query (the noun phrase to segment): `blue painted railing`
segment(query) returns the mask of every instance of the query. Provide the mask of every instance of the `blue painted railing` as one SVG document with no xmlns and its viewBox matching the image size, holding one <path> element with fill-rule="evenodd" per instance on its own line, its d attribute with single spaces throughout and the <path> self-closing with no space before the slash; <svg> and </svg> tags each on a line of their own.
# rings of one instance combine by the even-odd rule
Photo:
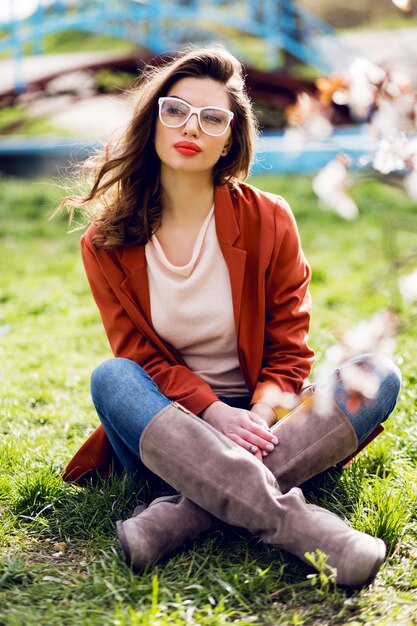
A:
<svg viewBox="0 0 417 626">
<path fill-rule="evenodd" d="M 276 174 L 309 173 L 317 171 L 342 152 L 350 157 L 355 167 L 358 168 L 360 162 L 362 170 L 371 163 L 378 146 L 378 140 L 370 133 L 367 124 L 355 127 L 340 127 L 335 129 L 331 137 L 324 141 L 308 140 L 302 148 L 293 145 L 283 132 L 264 132 L 257 142 L 255 158 L 251 168 L 251 174 Z M 67 138 L 58 139 L 54 137 L 5 137 L 0 140 L 0 172 L 30 176 L 46 173 L 55 175 L 61 171 L 65 172 L 70 163 L 77 163 L 83 160 L 100 145 Z"/>
<path fill-rule="evenodd" d="M 342 48 L 330 26 L 299 6 L 292 0 L 236 0 L 230 3 L 223 0 L 109 0 L 55 0 L 46 5 L 39 0 L 38 8 L 26 19 L 12 19 L 0 27 L 4 34 L 0 41 L 0 52 L 10 51 L 18 65 L 25 44 L 30 44 L 34 53 L 42 52 L 42 40 L 47 35 L 64 30 L 71 29 L 105 34 L 134 42 L 154 54 L 177 50 L 189 42 L 204 43 L 221 40 L 226 43 L 231 32 L 234 33 L 232 49 L 239 54 L 237 33 L 258 38 L 263 44 L 263 64 L 265 69 L 275 70 L 283 66 L 284 52 L 325 73 L 348 63 L 349 53 Z M 22 89 L 24 84 L 16 84 L 17 89 Z"/>
</svg>

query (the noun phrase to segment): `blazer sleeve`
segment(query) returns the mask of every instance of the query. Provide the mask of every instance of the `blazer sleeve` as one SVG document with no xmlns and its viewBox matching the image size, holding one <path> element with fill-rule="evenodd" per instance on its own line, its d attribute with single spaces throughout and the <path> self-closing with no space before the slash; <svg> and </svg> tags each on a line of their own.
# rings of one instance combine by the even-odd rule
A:
<svg viewBox="0 0 417 626">
<path fill-rule="evenodd" d="M 208 384 L 186 366 L 177 362 L 174 356 L 167 358 L 150 339 L 146 337 L 132 321 L 110 284 L 97 257 L 97 253 L 88 239 L 88 233 L 81 238 L 81 250 L 83 262 L 93 297 L 98 307 L 109 342 L 115 357 L 122 357 L 137 362 L 151 376 L 163 394 L 169 398 L 182 404 L 189 410 L 195 414 L 199 414 L 208 406 L 218 399 Z"/>
<path fill-rule="evenodd" d="M 307 345 L 311 311 L 311 299 L 308 289 L 311 275 L 311 271 L 303 253 L 295 220 L 291 210 L 284 200 L 280 198 L 275 209 L 275 244 L 266 273 L 265 294 L 265 333 L 262 368 L 251 402 L 264 402 L 270 405 L 271 389 L 275 388 L 282 392 L 298 394 L 310 372 L 315 354 Z"/>
</svg>

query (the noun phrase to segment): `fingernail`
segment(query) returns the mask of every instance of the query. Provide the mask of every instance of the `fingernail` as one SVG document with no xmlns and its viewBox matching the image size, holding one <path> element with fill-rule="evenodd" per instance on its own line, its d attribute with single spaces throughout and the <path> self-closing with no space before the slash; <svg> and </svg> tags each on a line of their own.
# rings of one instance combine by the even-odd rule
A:
<svg viewBox="0 0 417 626">
<path fill-rule="evenodd" d="M 252 454 L 253 452 L 253 454 L 257 452 L 257 447 L 252 445 L 249 450 Z"/>
<path fill-rule="evenodd" d="M 270 451 L 270 452 L 274 450 L 274 445 L 273 445 L 269 443 L 265 446 L 266 450 Z"/>
<path fill-rule="evenodd" d="M 276 445 L 277 443 L 278 445 L 278 438 L 277 438 L 274 436 L 271 440 L 272 443 Z"/>
<path fill-rule="evenodd" d="M 265 457 L 268 455 L 268 451 L 267 453 L 264 449 L 262 452 L 262 456 Z"/>
</svg>

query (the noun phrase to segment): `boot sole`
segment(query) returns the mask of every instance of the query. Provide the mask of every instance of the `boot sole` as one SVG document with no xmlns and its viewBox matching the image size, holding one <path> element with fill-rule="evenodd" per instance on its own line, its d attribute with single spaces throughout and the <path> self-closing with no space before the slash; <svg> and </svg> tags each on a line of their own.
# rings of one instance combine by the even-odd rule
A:
<svg viewBox="0 0 417 626">
<path fill-rule="evenodd" d="M 124 530 L 123 525 L 123 521 L 120 520 L 116 522 L 116 525 L 119 541 L 122 549 L 126 564 L 130 567 L 132 564 L 131 556 Z"/>
</svg>

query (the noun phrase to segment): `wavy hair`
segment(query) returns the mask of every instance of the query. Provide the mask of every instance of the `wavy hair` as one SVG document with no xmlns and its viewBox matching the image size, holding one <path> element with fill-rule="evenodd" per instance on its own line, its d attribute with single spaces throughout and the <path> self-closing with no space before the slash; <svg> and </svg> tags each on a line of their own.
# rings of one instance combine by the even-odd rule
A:
<svg viewBox="0 0 417 626">
<path fill-rule="evenodd" d="M 233 55 L 221 47 L 186 49 L 176 58 L 158 67 L 148 66 L 142 73 L 138 87 L 133 91 L 134 107 L 132 118 L 127 128 L 117 141 L 109 142 L 104 150 L 92 156 L 84 163 L 83 168 L 89 182 L 89 192 L 84 195 L 68 195 L 59 206 L 68 206 L 72 218 L 75 208 L 86 208 L 89 223 L 94 222 L 95 230 L 92 240 L 96 248 L 112 248 L 122 245 L 145 245 L 161 223 L 162 208 L 162 191 L 160 181 L 160 162 L 154 146 L 155 127 L 157 118 L 158 98 L 166 95 L 174 83 L 186 77 L 210 78 L 223 84 L 229 96 L 231 109 L 235 115 L 232 130 L 233 141 L 227 155 L 220 158 L 213 168 L 213 182 L 215 186 L 227 184 L 232 186 L 247 178 L 252 158 L 257 131 L 257 125 L 250 102 L 245 90 L 243 67 Z"/>
</svg>

